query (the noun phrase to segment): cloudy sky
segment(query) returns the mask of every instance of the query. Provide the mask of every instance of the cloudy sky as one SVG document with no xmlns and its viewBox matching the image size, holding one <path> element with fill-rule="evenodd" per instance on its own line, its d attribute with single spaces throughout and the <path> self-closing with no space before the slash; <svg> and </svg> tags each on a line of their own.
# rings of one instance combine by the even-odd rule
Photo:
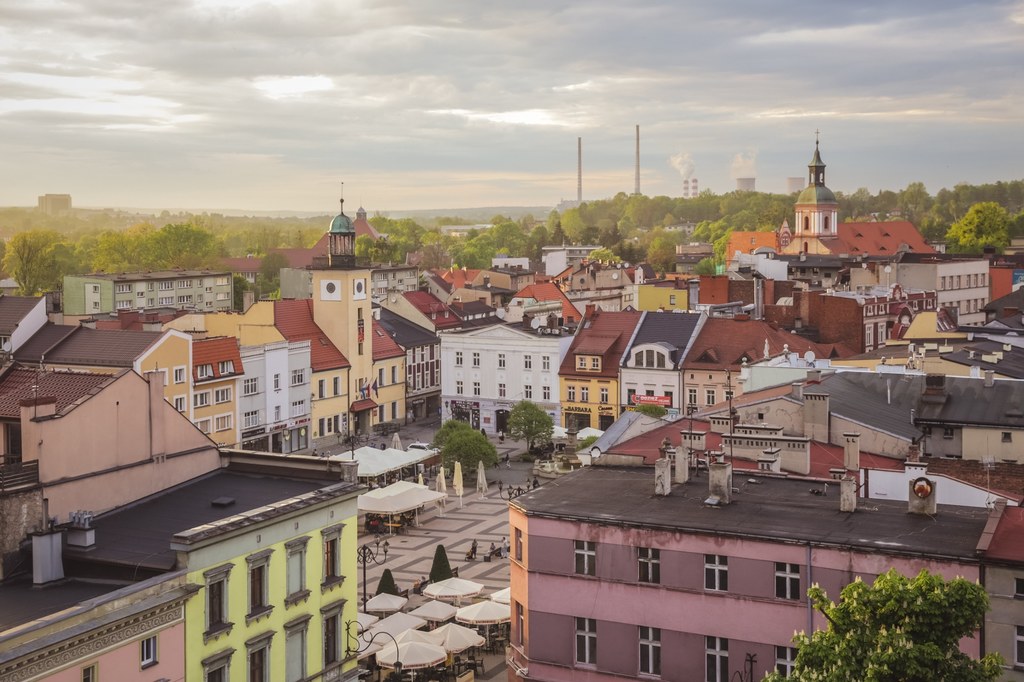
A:
<svg viewBox="0 0 1024 682">
<path fill-rule="evenodd" d="M 805 176 L 818 129 L 830 187 L 839 190 L 898 188 L 923 180 L 930 192 L 964 181 L 978 183 L 1024 177 L 1024 1 L 967 3 L 958 0 L 811 2 L 648 0 L 160 0 L 0 0 L 0 205 L 33 205 L 39 193 L 71 193 L 76 206 L 321 211 L 334 211 L 342 179 L 348 204 L 374 210 L 551 204 L 576 197 L 576 137 L 583 139 L 584 198 L 603 198 L 634 189 L 634 125 L 641 129 L 641 191 L 680 196 L 683 175 L 692 172 L 704 190 L 730 191 L 737 176 L 756 175 L 758 190 L 784 191 L 786 176 Z"/>
</svg>

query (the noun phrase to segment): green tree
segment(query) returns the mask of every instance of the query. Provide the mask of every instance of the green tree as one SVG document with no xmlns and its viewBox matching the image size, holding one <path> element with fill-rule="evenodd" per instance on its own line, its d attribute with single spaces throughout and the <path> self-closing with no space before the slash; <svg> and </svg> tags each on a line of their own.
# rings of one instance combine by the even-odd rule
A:
<svg viewBox="0 0 1024 682">
<path fill-rule="evenodd" d="M 589 260 L 598 262 L 614 264 L 622 262 L 622 259 L 608 248 L 600 248 L 591 252 L 588 257 Z"/>
<path fill-rule="evenodd" d="M 963 218 L 952 225 L 946 234 L 946 238 L 951 251 L 959 253 L 980 253 L 985 246 L 994 246 L 1000 251 L 1009 244 L 1009 233 L 1010 217 L 1005 208 L 994 202 L 983 202 L 972 205 Z"/>
<path fill-rule="evenodd" d="M 467 429 L 460 429 L 450 434 L 441 450 L 442 461 L 445 467 L 454 467 L 455 462 L 461 462 L 464 473 L 476 470 L 478 463 L 482 461 L 486 467 L 497 464 L 498 458 L 495 446 L 480 432 L 467 426 Z"/>
<path fill-rule="evenodd" d="M 648 248 L 647 255 L 647 262 L 660 273 L 673 272 L 675 267 L 675 252 L 676 242 L 670 235 L 662 233 L 653 238 Z"/>
<path fill-rule="evenodd" d="M 451 419 L 443 423 L 442 427 L 437 431 L 431 444 L 434 449 L 442 450 L 447 443 L 449 439 L 453 434 L 464 431 L 473 431 L 472 427 L 465 422 L 453 419 Z"/>
<path fill-rule="evenodd" d="M 18 284 L 20 293 L 27 296 L 37 295 L 53 283 L 53 279 L 57 269 L 56 246 L 62 240 L 58 233 L 48 230 L 30 230 L 14 235 L 8 243 L 3 263 L 4 269 Z"/>
<path fill-rule="evenodd" d="M 808 593 L 813 605 L 828 619 L 829 627 L 809 635 L 800 632 L 794 639 L 799 648 L 794 670 L 788 678 L 774 672 L 765 679 L 773 682 L 788 680 L 898 682 L 992 682 L 1001 675 L 1001 657 L 993 652 L 976 661 L 959 650 L 959 640 L 972 635 L 982 625 L 989 603 L 985 589 L 977 583 L 958 578 L 948 581 L 923 569 L 913 580 L 893 570 L 879 576 L 870 587 L 858 578 L 842 590 L 840 603 L 831 602 L 820 586 L 812 586 Z"/>
<path fill-rule="evenodd" d="M 387 594 L 398 596 L 400 594 L 395 580 L 390 569 L 385 568 L 383 571 L 374 595 Z"/>
<path fill-rule="evenodd" d="M 554 425 L 551 417 L 534 403 L 530 401 L 525 400 L 517 402 L 509 414 L 508 423 L 509 435 L 516 440 L 526 440 L 528 450 L 532 450 L 535 445 L 544 444 L 551 441 Z"/>
<path fill-rule="evenodd" d="M 667 409 L 663 406 L 651 404 L 644 404 L 635 406 L 634 410 L 642 414 L 653 417 L 658 418 L 664 417 L 667 413 Z"/>
<path fill-rule="evenodd" d="M 702 258 L 696 265 L 694 270 L 695 274 L 702 275 L 712 275 L 716 274 L 716 264 L 714 258 Z"/>
<path fill-rule="evenodd" d="M 585 452 L 590 449 L 595 442 L 599 439 L 599 436 L 593 435 L 578 441 L 577 446 L 577 450 L 581 452 Z"/>
<path fill-rule="evenodd" d="M 264 257 L 260 265 L 260 269 L 257 278 L 257 287 L 262 295 L 269 295 L 280 289 L 280 273 L 282 268 L 288 267 L 288 262 L 286 257 L 280 253 L 274 252 Z"/>
<path fill-rule="evenodd" d="M 244 307 L 244 295 L 250 288 L 249 282 L 241 275 L 235 274 L 233 277 L 233 310 L 238 311 L 242 311 Z"/>
<path fill-rule="evenodd" d="M 453 574 L 444 545 L 438 544 L 436 547 L 429 575 L 430 582 L 434 583 L 451 578 Z"/>
<path fill-rule="evenodd" d="M 168 224 L 155 233 L 150 240 L 155 267 L 168 268 L 196 269 L 214 264 L 218 255 L 218 244 L 216 238 L 210 230 L 190 223 Z"/>
</svg>

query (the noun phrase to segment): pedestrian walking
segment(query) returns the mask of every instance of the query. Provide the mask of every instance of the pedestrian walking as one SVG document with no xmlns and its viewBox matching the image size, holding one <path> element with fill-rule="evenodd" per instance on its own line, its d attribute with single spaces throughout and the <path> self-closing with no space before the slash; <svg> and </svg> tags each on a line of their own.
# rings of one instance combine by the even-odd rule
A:
<svg viewBox="0 0 1024 682">
<path fill-rule="evenodd" d="M 502 558 L 508 558 L 509 552 L 509 544 L 507 538 L 503 536 L 501 540 L 501 554 Z"/>
<path fill-rule="evenodd" d="M 532 484 L 532 489 L 537 489 L 540 485 L 538 477 L 534 476 Z"/>
<path fill-rule="evenodd" d="M 476 538 L 472 542 L 470 552 L 470 557 L 475 560 L 478 550 L 478 544 Z"/>
</svg>

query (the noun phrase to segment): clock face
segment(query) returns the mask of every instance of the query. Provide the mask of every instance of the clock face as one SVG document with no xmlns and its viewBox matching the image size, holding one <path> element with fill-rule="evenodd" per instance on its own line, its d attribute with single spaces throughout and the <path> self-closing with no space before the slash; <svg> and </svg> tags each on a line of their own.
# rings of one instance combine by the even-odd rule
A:
<svg viewBox="0 0 1024 682">
<path fill-rule="evenodd" d="M 334 280 L 322 280 L 320 288 L 320 299 L 326 301 L 341 301 L 342 299 L 341 282 Z"/>
</svg>

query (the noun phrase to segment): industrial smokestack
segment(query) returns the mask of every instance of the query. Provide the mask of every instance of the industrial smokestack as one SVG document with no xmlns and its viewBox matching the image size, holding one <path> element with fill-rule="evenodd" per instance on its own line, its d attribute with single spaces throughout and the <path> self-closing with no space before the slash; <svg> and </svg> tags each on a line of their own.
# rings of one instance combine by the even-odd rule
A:
<svg viewBox="0 0 1024 682">
<path fill-rule="evenodd" d="M 578 136 L 578 170 L 577 193 L 577 204 L 582 205 L 582 138 Z"/>
<path fill-rule="evenodd" d="M 635 187 L 634 194 L 639 195 L 640 193 L 640 131 L 638 123 L 636 126 L 635 173 Z"/>
</svg>

